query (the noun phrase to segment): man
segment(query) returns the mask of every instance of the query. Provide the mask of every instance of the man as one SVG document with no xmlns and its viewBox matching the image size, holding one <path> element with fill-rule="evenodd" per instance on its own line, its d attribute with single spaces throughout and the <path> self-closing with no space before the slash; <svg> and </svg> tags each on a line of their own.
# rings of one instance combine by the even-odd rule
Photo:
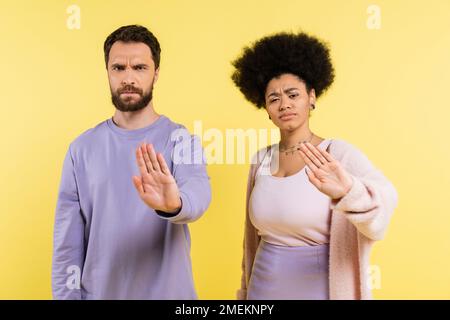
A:
<svg viewBox="0 0 450 320">
<path fill-rule="evenodd" d="M 152 97 L 153 84 L 158 80 L 160 56 L 160 46 L 154 35 L 142 26 L 133 25 L 122 27 L 113 32 L 104 43 L 105 59 L 113 103 L 116 108 L 113 117 L 84 132 L 70 144 L 64 162 L 55 218 L 52 270 L 52 286 L 54 299 L 197 299 L 193 283 L 190 255 L 190 238 L 187 224 L 199 218 L 208 208 L 211 196 L 209 180 L 199 141 L 190 135 L 184 127 L 155 112 Z"/>
</svg>

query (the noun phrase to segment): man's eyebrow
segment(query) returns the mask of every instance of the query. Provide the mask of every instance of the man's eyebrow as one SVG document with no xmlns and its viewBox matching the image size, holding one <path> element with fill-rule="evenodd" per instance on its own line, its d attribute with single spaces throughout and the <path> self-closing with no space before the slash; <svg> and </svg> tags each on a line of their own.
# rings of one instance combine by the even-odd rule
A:
<svg viewBox="0 0 450 320">
<path fill-rule="evenodd" d="M 113 67 L 122 67 L 125 65 L 121 63 L 114 63 L 110 66 Z"/>
<path fill-rule="evenodd" d="M 133 65 L 133 67 L 149 67 L 149 65 L 145 63 L 140 63 Z"/>
</svg>

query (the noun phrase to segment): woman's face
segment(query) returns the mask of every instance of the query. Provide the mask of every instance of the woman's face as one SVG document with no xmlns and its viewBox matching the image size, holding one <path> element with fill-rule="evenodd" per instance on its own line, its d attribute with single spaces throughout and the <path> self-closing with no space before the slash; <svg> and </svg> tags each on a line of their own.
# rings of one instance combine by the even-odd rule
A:
<svg viewBox="0 0 450 320">
<path fill-rule="evenodd" d="M 315 103 L 315 93 L 313 88 L 308 92 L 305 83 L 296 76 L 292 74 L 282 74 L 281 76 L 271 79 L 268 84 L 266 89 L 265 96 L 266 110 L 274 124 L 281 130 L 286 130 L 290 131 L 294 130 L 308 122 L 309 114 L 311 105 Z"/>
</svg>

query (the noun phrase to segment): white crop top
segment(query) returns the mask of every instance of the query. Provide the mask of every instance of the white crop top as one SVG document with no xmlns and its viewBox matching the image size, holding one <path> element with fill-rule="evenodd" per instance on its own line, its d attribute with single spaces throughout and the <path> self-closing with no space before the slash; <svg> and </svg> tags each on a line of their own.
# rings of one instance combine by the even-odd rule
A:
<svg viewBox="0 0 450 320">
<path fill-rule="evenodd" d="M 285 177 L 275 177 L 270 172 L 270 167 L 272 163 L 273 146 L 264 158 L 256 174 L 254 186 L 250 196 L 249 205 L 249 213 L 251 221 L 264 241 L 277 245 L 288 246 L 309 246 L 329 243 L 331 212 L 330 205 L 331 199 L 316 188 L 309 180 L 305 170 L 306 166 L 293 175 Z M 332 140 L 325 139 L 317 146 L 325 151 Z"/>
</svg>

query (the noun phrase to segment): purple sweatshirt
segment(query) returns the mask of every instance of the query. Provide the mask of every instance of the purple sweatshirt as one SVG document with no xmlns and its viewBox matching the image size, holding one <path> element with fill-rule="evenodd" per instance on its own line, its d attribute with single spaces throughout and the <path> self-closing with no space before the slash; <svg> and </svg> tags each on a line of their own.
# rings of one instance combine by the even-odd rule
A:
<svg viewBox="0 0 450 320">
<path fill-rule="evenodd" d="M 184 127 L 162 115 L 148 127 L 132 130 L 122 129 L 109 119 L 86 131 L 71 143 L 64 161 L 55 217 L 52 269 L 52 290 L 54 299 L 196 299 L 190 256 L 190 237 L 187 224 L 201 217 L 208 207 L 211 199 L 209 179 L 199 139 L 190 135 Z M 133 175 L 140 175 L 136 162 L 135 150 L 143 141 L 153 144 L 156 151 L 162 153 L 178 185 L 183 206 L 178 214 L 170 216 L 152 209 L 141 200 L 132 180 Z"/>
</svg>

